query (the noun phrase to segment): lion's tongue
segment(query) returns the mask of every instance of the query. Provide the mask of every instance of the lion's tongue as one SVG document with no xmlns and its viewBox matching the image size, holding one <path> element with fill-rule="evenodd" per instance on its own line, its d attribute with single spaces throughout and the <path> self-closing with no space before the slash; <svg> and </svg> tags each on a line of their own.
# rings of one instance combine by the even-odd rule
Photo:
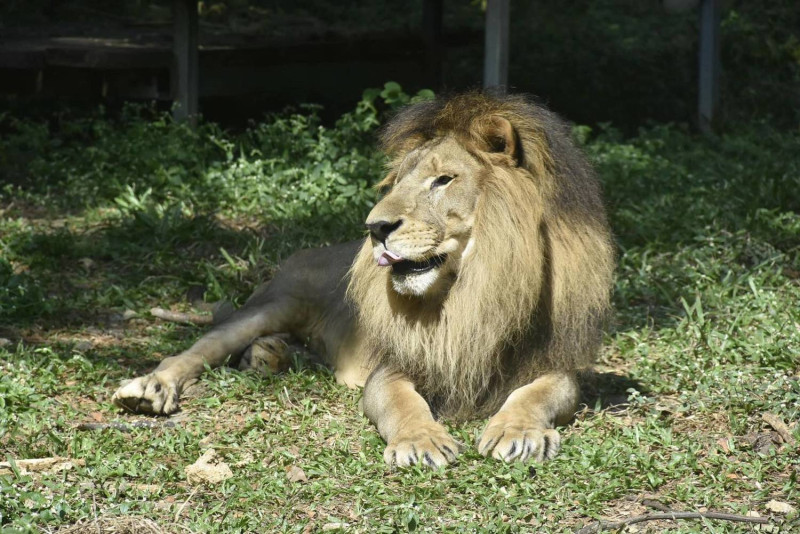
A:
<svg viewBox="0 0 800 534">
<path fill-rule="evenodd" d="M 402 257 L 394 253 L 387 250 L 382 253 L 378 260 L 378 266 L 389 266 L 395 263 L 402 261 L 403 259 Z"/>
</svg>

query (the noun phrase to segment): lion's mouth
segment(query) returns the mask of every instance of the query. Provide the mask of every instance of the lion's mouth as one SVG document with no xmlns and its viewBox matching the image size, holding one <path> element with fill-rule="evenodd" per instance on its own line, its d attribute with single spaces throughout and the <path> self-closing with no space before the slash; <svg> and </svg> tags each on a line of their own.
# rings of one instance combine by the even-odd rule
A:
<svg viewBox="0 0 800 534">
<path fill-rule="evenodd" d="M 441 254 L 422 261 L 416 262 L 408 260 L 402 260 L 391 264 L 392 272 L 393 275 L 399 275 L 418 274 L 426 272 L 439 267 L 446 261 L 447 255 L 445 254 Z"/>
</svg>

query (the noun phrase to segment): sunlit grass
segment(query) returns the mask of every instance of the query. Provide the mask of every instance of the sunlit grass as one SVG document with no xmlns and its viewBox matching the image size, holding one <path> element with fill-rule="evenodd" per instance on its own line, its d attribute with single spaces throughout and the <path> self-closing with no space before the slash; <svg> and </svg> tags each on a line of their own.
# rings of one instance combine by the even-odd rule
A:
<svg viewBox="0 0 800 534">
<path fill-rule="evenodd" d="M 0 336 L 10 341 L 0 352 L 0 455 L 14 459 L 60 456 L 82 461 L 65 472 L 0 475 L 0 527 L 21 530 L 49 529 L 101 517 L 147 516 L 166 529 L 221 532 L 320 531 L 338 528 L 360 532 L 431 531 L 565 531 L 597 518 L 618 518 L 647 511 L 641 499 L 654 498 L 675 510 L 768 514 L 767 501 L 798 502 L 798 445 L 768 443 L 772 429 L 760 417 L 768 411 L 784 419 L 797 439 L 800 414 L 800 196 L 800 138 L 796 132 L 775 132 L 762 123 L 743 126 L 716 140 L 700 139 L 676 127 L 653 127 L 628 140 L 609 130 L 588 136 L 587 147 L 601 174 L 620 251 L 615 306 L 595 378 L 587 377 L 585 406 L 564 433 L 563 453 L 546 465 L 506 465 L 484 459 L 471 446 L 482 422 L 449 427 L 468 447 L 457 464 L 442 471 L 386 470 L 379 435 L 357 411 L 358 393 L 337 386 L 330 373 L 306 362 L 287 374 L 270 378 L 223 369 L 207 373 L 184 402 L 174 425 L 132 430 L 78 430 L 78 423 L 140 420 L 113 408 L 108 398 L 120 380 L 152 368 L 159 359 L 182 350 L 203 332 L 200 328 L 161 323 L 147 316 L 150 306 L 187 307 L 226 298 L 241 300 L 294 249 L 360 236 L 360 221 L 373 197 L 366 184 L 379 176 L 381 161 L 369 144 L 373 124 L 357 115 L 327 130 L 306 116 L 276 118 L 235 137 L 209 124 L 192 133 L 161 119 L 131 117 L 119 124 L 100 117 L 71 125 L 78 142 L 56 143 L 57 135 L 27 125 L 7 145 L 37 144 L 42 149 L 32 163 L 11 168 L 27 177 L 25 188 L 7 187 L 0 205 Z M 183 470 L 211 446 L 233 470 L 233 477 L 213 487 L 192 487 Z M 750 532 L 748 524 L 690 522 L 644 526 L 654 532 Z M 291 481 L 291 468 L 302 469 L 306 481 Z"/>
</svg>

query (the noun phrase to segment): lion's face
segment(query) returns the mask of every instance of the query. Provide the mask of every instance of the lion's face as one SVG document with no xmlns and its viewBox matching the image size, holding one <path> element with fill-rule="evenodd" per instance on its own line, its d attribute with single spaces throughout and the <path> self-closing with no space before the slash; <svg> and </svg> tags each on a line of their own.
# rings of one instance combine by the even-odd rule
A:
<svg viewBox="0 0 800 534">
<path fill-rule="evenodd" d="M 447 137 L 434 140 L 408 153 L 383 183 L 391 189 L 370 213 L 366 221 L 372 241 L 374 261 L 390 273 L 393 290 L 402 295 L 421 297 L 441 295 L 449 288 L 456 276 L 462 260 L 469 254 L 471 247 L 471 235 L 480 189 L 480 177 L 484 169 L 478 161 L 453 138 Z"/>
</svg>

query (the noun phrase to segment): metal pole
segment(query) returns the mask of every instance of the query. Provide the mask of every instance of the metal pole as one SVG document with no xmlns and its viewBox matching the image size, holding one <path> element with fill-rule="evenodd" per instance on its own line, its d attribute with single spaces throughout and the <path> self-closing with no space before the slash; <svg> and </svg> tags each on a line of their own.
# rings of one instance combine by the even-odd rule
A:
<svg viewBox="0 0 800 534">
<path fill-rule="evenodd" d="M 176 104 L 172 116 L 178 121 L 189 120 L 194 124 L 198 111 L 199 82 L 198 69 L 198 11 L 197 0 L 173 0 L 174 31 L 173 36 L 173 70 L 172 74 L 173 88 L 173 98 Z"/>
<path fill-rule="evenodd" d="M 720 41 L 719 37 L 720 17 L 720 0 L 702 0 L 700 12 L 699 61 L 698 112 L 698 125 L 701 131 L 707 134 L 713 132 L 714 125 L 718 122 L 719 100 Z"/>
<path fill-rule="evenodd" d="M 508 80 L 509 0 L 488 0 L 486 11 L 485 46 L 483 88 L 495 87 L 505 92 Z"/>
</svg>

